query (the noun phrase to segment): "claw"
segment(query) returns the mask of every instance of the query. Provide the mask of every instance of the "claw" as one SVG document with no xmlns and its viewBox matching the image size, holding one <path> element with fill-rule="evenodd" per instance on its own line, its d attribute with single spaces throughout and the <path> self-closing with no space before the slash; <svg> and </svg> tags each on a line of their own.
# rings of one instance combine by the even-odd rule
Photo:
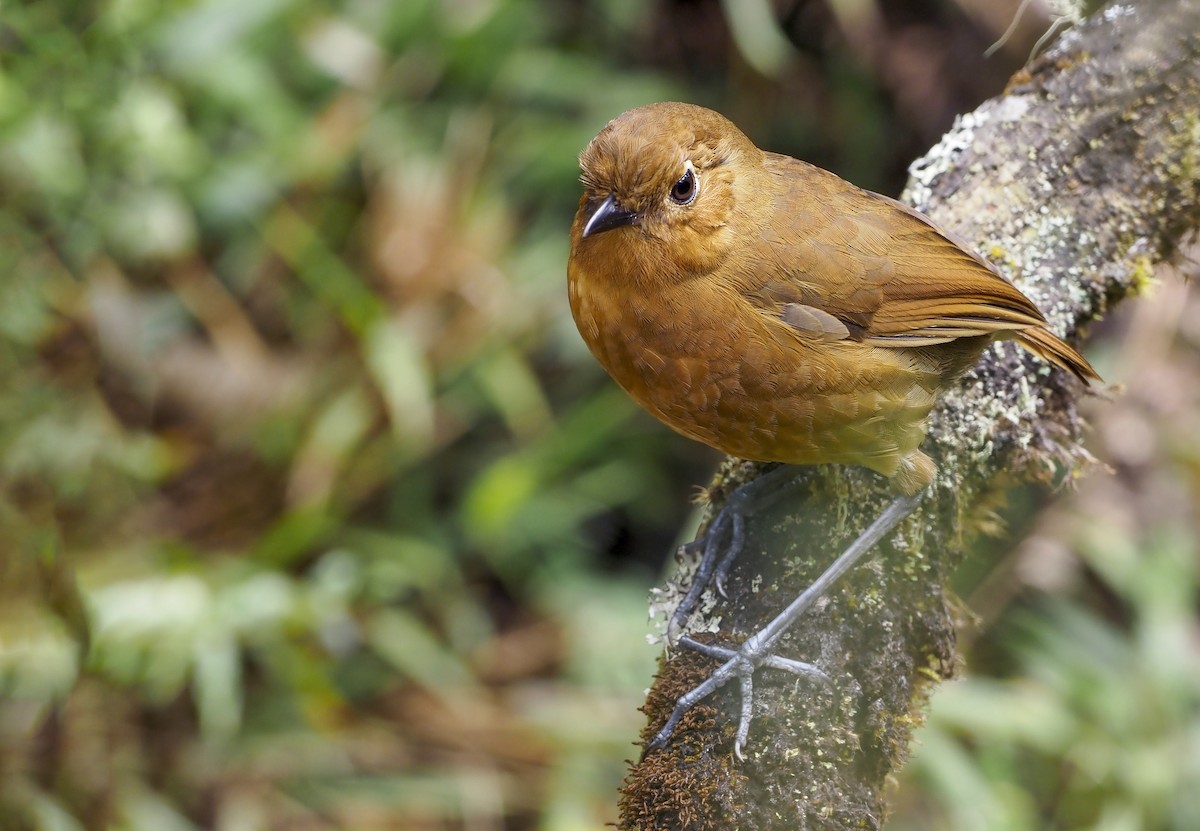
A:
<svg viewBox="0 0 1200 831">
<path fill-rule="evenodd" d="M 726 526 L 730 521 L 724 510 L 712 521 L 704 536 L 686 545 L 694 547 L 703 544 L 703 554 L 687 593 L 674 610 L 667 626 L 667 642 L 672 645 L 679 641 L 679 634 L 709 582 L 717 557 Z"/>
<path fill-rule="evenodd" d="M 678 550 L 685 556 L 691 556 L 698 548 L 703 552 L 688 591 L 673 613 L 667 627 L 667 643 L 674 646 L 705 588 L 711 583 L 723 599 L 728 599 L 725 582 L 734 562 L 744 547 L 745 537 L 745 517 L 771 504 L 786 492 L 786 487 L 777 487 L 781 481 L 785 483 L 796 476 L 796 470 L 785 465 L 775 468 L 734 490 L 702 535 Z"/>
<path fill-rule="evenodd" d="M 732 521 L 731 539 L 725 554 L 715 569 L 712 582 L 719 595 L 724 599 L 729 599 L 725 589 L 724 582 L 733 564 L 743 547 L 744 543 L 744 517 L 740 514 L 734 513 Z"/>
<path fill-rule="evenodd" d="M 733 748 L 734 755 L 740 762 L 745 760 L 743 749 L 747 743 L 753 708 L 753 666 L 747 672 L 739 675 L 741 699 L 741 708 L 739 722 Z"/>
</svg>

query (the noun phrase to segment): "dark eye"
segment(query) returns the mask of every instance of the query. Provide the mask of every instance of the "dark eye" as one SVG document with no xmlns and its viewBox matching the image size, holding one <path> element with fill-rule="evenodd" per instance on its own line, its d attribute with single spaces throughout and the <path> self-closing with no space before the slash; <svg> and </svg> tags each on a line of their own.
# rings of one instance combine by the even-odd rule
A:
<svg viewBox="0 0 1200 831">
<path fill-rule="evenodd" d="M 698 184 L 696 176 L 689 164 L 682 177 L 674 185 L 669 194 L 672 201 L 680 205 L 689 205 L 695 198 L 698 192 Z"/>
</svg>

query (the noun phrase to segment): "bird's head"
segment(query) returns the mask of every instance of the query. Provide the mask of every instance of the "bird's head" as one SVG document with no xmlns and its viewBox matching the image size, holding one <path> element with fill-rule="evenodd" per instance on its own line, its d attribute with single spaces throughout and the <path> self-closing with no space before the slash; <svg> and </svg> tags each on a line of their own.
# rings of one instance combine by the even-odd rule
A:
<svg viewBox="0 0 1200 831">
<path fill-rule="evenodd" d="M 582 256 L 617 256 L 622 263 L 641 264 L 648 274 L 661 278 L 711 269 L 725 257 L 734 240 L 733 218 L 740 199 L 744 201 L 747 174 L 761 153 L 733 123 L 716 112 L 691 104 L 660 103 L 629 110 L 608 123 L 580 155 L 581 179 L 585 189 L 572 231 L 572 252 Z"/>
</svg>

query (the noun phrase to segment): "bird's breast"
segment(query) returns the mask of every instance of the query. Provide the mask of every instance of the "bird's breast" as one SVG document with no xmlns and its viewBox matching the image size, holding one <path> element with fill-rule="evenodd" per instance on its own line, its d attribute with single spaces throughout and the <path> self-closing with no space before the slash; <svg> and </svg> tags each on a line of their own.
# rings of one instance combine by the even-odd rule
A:
<svg viewBox="0 0 1200 831">
<path fill-rule="evenodd" d="M 712 299 L 704 300 L 686 287 L 672 286 L 653 293 L 627 286 L 621 291 L 608 290 L 585 278 L 570 280 L 571 307 L 580 333 L 599 362 L 630 395 L 668 425 L 688 436 L 719 447 L 714 415 L 729 396 L 741 394 L 738 366 L 729 345 L 736 336 L 727 318 L 722 326 L 711 308 Z"/>
<path fill-rule="evenodd" d="M 924 435 L 924 423 L 934 399 L 931 380 L 907 366 L 905 356 L 893 350 L 877 350 L 857 344 L 804 344 L 722 282 L 714 285 L 695 280 L 648 291 L 626 285 L 618 293 L 575 273 L 570 284 L 571 304 L 578 328 L 594 355 L 616 381 L 647 410 L 676 431 L 729 454 L 745 458 L 796 463 L 857 462 L 889 474 L 900 459 L 917 448 Z"/>
</svg>

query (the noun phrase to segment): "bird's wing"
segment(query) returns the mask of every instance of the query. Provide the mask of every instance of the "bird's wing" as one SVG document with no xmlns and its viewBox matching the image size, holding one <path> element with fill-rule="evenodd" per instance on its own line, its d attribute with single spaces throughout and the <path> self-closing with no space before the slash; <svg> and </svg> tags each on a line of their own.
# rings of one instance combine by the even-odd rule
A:
<svg viewBox="0 0 1200 831">
<path fill-rule="evenodd" d="M 879 346 L 920 346 L 1044 325 L 1044 319 L 1034 304 L 986 262 L 970 253 L 967 246 L 920 214 L 895 200 L 845 185 L 832 174 L 788 157 L 774 156 L 781 192 L 760 249 L 772 252 L 761 259 L 755 285 L 746 291 L 754 303 L 768 304 L 803 333 L 820 332 L 826 339 L 835 331 L 824 319 L 831 317 L 845 325 L 845 336 Z"/>
</svg>

